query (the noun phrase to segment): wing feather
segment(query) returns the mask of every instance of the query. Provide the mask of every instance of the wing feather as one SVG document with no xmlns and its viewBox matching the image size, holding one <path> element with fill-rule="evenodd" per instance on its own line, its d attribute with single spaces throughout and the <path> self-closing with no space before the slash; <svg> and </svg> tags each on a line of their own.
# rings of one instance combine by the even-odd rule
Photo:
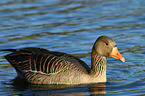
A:
<svg viewBox="0 0 145 96">
<path fill-rule="evenodd" d="M 25 48 L 16 50 L 12 49 L 4 50 L 5 51 L 13 50 L 14 52 L 5 56 L 5 57 L 11 64 L 16 70 L 16 71 L 23 76 L 20 77 L 23 77 L 30 81 L 34 81 L 35 79 L 40 77 L 40 75 L 46 75 L 57 74 L 62 71 L 67 70 L 67 67 L 71 65 L 72 66 L 74 66 L 81 71 L 88 73 L 88 72 L 90 69 L 83 61 L 71 55 L 64 53 L 59 52 L 51 51 L 45 49 L 39 48 L 35 48 L 29 47 L 31 48 Z"/>
</svg>

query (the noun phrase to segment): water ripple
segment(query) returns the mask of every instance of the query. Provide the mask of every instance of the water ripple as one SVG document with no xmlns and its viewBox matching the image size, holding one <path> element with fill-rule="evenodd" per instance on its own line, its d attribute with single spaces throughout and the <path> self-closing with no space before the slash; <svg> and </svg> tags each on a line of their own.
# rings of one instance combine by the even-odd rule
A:
<svg viewBox="0 0 145 96">
<path fill-rule="evenodd" d="M 145 80 L 144 76 L 145 68 L 145 42 L 145 36 L 144 32 L 145 24 L 144 20 L 145 20 L 145 0 L 80 0 L 17 0 L 1 0 L 0 3 L 0 22 L 1 24 L 0 29 L 1 33 L 0 38 L 0 45 L 1 49 L 10 48 L 36 47 L 40 47 L 55 51 L 59 51 L 68 53 L 76 56 L 80 58 L 86 62 L 90 66 L 91 60 L 90 62 L 91 49 L 93 44 L 97 38 L 102 35 L 106 35 L 114 39 L 121 54 L 125 57 L 126 61 L 125 63 L 120 62 L 111 58 L 107 58 L 108 62 L 107 75 L 108 82 L 104 84 L 81 85 L 75 86 L 56 86 L 45 86 L 19 85 L 15 85 L 11 84 L 11 80 L 13 80 L 16 76 L 16 72 L 3 57 L 8 52 L 1 52 L 0 57 L 1 66 L 0 73 L 0 85 L 3 87 L 0 87 L 0 95 L 23 95 L 21 94 L 29 95 L 33 94 L 38 95 L 97 95 L 107 95 L 114 96 L 121 95 L 125 96 L 132 95 L 145 95 L 144 89 L 145 90 L 144 84 Z"/>
</svg>

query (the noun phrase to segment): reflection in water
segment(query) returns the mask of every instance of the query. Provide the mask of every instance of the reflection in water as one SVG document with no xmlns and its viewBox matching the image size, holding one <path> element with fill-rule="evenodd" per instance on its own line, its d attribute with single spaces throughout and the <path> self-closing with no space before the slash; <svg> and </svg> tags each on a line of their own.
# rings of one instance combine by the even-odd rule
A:
<svg viewBox="0 0 145 96">
<path fill-rule="evenodd" d="M 65 95 L 70 96 L 79 95 L 83 95 L 90 94 L 92 96 L 104 96 L 105 92 L 106 94 L 105 89 L 106 86 L 105 83 L 92 84 L 80 85 L 56 85 L 58 84 L 54 85 L 50 84 L 51 85 L 41 85 L 29 84 L 25 82 L 21 81 L 23 82 L 17 81 L 15 78 L 11 87 L 11 89 L 16 92 L 18 91 L 19 93 L 21 90 L 21 93 L 19 94 L 15 94 L 18 95 L 25 96 L 27 93 L 27 95 L 32 94 L 35 96 L 41 96 L 56 95 Z"/>
<path fill-rule="evenodd" d="M 105 92 L 105 87 L 106 87 L 105 83 L 100 83 L 96 84 L 90 84 L 89 87 L 89 94 L 91 94 L 91 96 L 97 96 L 95 95 L 100 96 L 105 96 L 103 95 L 107 92 Z"/>
</svg>

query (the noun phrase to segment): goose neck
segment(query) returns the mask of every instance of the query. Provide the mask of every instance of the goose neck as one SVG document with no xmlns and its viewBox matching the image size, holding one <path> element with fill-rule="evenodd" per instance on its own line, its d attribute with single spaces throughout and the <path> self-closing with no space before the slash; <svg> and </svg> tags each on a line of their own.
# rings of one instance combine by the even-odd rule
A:
<svg viewBox="0 0 145 96">
<path fill-rule="evenodd" d="M 107 65 L 106 58 L 105 56 L 101 56 L 96 54 L 90 54 L 92 55 L 91 58 L 91 67 L 90 74 L 96 77 L 97 75 L 97 77 L 100 76 L 106 76 L 106 69 Z"/>
</svg>

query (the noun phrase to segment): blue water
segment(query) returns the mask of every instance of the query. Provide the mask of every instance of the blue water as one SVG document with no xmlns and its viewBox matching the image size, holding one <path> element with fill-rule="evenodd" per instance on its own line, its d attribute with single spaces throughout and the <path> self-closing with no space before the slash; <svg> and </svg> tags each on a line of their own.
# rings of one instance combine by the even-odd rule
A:
<svg viewBox="0 0 145 96">
<path fill-rule="evenodd" d="M 104 35 L 108 36 L 112 38 L 116 41 L 118 48 L 123 57 L 125 57 L 126 61 L 127 62 L 123 63 L 112 58 L 107 58 L 108 62 L 107 67 L 107 82 L 102 84 L 80 85 L 75 86 L 41 85 L 18 85 L 12 84 L 12 80 L 14 80 L 17 75 L 15 69 L 2 57 L 9 52 L 0 52 L 0 95 L 3 96 L 24 96 L 28 96 L 32 95 L 35 96 L 60 95 L 73 96 L 80 95 L 84 96 L 95 95 L 104 96 L 102 95 L 111 96 L 128 96 L 145 95 L 145 30 L 145 0 L 0 0 L 0 49 L 11 48 L 38 47 L 45 48 L 54 51 L 58 51 L 68 53 L 76 56 L 85 61 L 90 66 L 90 54 L 92 46 L 94 42 L 99 36 Z"/>
</svg>

